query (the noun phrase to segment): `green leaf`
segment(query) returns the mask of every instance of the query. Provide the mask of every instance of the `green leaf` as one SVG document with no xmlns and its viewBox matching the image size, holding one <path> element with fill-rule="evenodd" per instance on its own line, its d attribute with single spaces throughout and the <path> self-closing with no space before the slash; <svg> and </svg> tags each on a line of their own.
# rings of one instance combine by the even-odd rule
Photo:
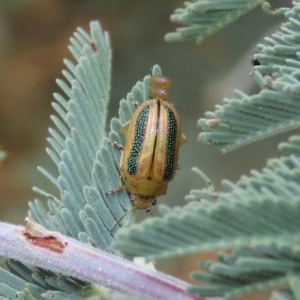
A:
<svg viewBox="0 0 300 300">
<path fill-rule="evenodd" d="M 149 261 L 177 255 L 183 255 L 221 249 L 237 249 L 232 255 L 220 257 L 220 262 L 204 262 L 201 267 L 209 273 L 197 273 L 194 278 L 211 285 L 207 287 L 194 287 L 189 291 L 204 296 L 224 296 L 228 298 L 234 298 L 255 291 L 280 286 L 287 283 L 287 273 L 296 272 L 300 269 L 299 259 L 300 223 L 300 195 L 299 175 L 300 157 L 293 153 L 288 157 L 270 160 L 262 172 L 252 171 L 250 176 L 244 176 L 236 183 L 223 180 L 223 192 L 214 192 L 214 198 L 203 199 L 204 193 L 193 191 L 189 198 L 193 201 L 181 208 L 163 209 L 163 217 L 154 217 L 117 234 L 117 238 L 114 245 L 117 249 L 128 255 L 146 257 Z M 289 140 L 289 150 L 297 148 L 294 143 L 298 144 L 300 137 Z"/>
<path fill-rule="evenodd" d="M 6 297 L 5 299 L 15 299 L 17 294 L 20 299 L 81 299 L 80 294 L 84 286 L 84 284 L 73 279 L 60 276 L 35 268 L 29 268 L 18 262 L 9 260 L 11 261 L 6 261 L 5 269 L 3 268 L 0 269 L 1 285 L 0 283 L 1 296 Z"/>
<path fill-rule="evenodd" d="M 206 272 L 201 271 L 193 273 L 193 278 L 207 285 L 206 287 L 196 286 L 192 288 L 193 292 L 203 296 L 211 294 L 211 290 L 215 291 L 219 291 L 218 296 L 223 295 L 227 298 L 234 298 L 260 290 L 279 287 L 288 283 L 286 274 L 295 271 L 299 270 L 299 264 L 298 260 L 299 250 L 297 246 L 292 247 L 290 244 L 277 245 L 273 244 L 255 249 L 245 248 L 237 249 L 228 254 L 222 252 L 219 257 L 220 262 L 210 261 L 202 262 L 201 266 Z"/>
<path fill-rule="evenodd" d="M 272 294 L 270 300 L 296 300 L 296 299 L 289 290 L 285 290 L 284 289 L 280 290 L 275 290 Z"/>
<path fill-rule="evenodd" d="M 197 0 L 184 3 L 184 8 L 177 8 L 171 17 L 171 21 L 178 23 L 183 26 L 176 29 L 176 32 L 166 34 L 165 39 L 172 42 L 190 40 L 200 42 L 206 37 L 213 34 L 222 28 L 238 19 L 240 17 L 257 6 L 262 4 L 262 1 L 256 0 L 215 0 L 211 1 L 203 0 Z"/>
<path fill-rule="evenodd" d="M 287 275 L 288 281 L 288 282 L 294 295 L 297 300 L 300 299 L 300 278 L 299 273 L 291 273 Z"/>
<path fill-rule="evenodd" d="M 119 234 L 115 243 L 115 247 L 124 253 L 137 256 L 144 256 L 149 259 L 155 259 L 177 255 L 183 255 L 192 253 L 203 252 L 213 249 L 223 249 L 240 246 L 256 247 L 262 244 L 275 242 L 281 239 L 292 242 L 300 241 L 300 233 L 298 229 L 300 215 L 296 213 L 300 207 L 300 203 L 294 201 L 286 202 L 281 199 L 268 199 L 263 197 L 259 199 L 248 199 L 242 202 L 241 198 L 237 200 L 232 200 L 225 203 L 212 204 L 206 203 L 191 203 L 184 207 L 175 209 L 166 214 L 163 219 L 158 217 L 152 218 L 138 225 L 133 225 L 129 232 L 124 231 Z M 273 221 L 270 225 L 270 220 Z"/>
<path fill-rule="evenodd" d="M 90 22 L 91 30 L 90 35 L 79 27 L 71 39 L 69 49 L 75 59 L 75 63 L 65 59 L 67 70 L 63 71 L 65 79 L 56 81 L 64 94 L 54 94 L 55 100 L 53 107 L 57 113 L 52 119 L 55 127 L 49 129 L 50 136 L 48 140 L 50 145 L 47 152 L 57 168 L 58 174 L 54 175 L 44 168 L 38 168 L 41 172 L 57 189 L 57 193 L 53 194 L 35 186 L 35 191 L 48 201 L 46 206 L 41 200 L 36 199 L 29 204 L 29 218 L 50 229 L 58 231 L 83 241 L 108 252 L 112 251 L 111 244 L 114 238 L 114 230 L 119 223 L 132 207 L 130 198 L 126 190 L 110 195 L 110 191 L 120 186 L 120 173 L 119 169 L 120 151 L 113 147 L 114 142 L 124 144 L 124 138 L 121 132 L 121 128 L 131 117 L 134 111 L 134 102 L 140 103 L 149 99 L 149 75 L 135 85 L 130 93 L 120 102 L 119 117 L 111 120 L 109 133 L 107 137 L 105 128 L 106 124 L 107 106 L 109 99 L 111 64 L 111 48 L 108 34 L 104 32 L 98 22 Z M 10 297 L 18 292 L 21 298 L 28 299 L 79 299 L 79 293 L 86 285 L 66 277 L 36 269 L 29 269 L 21 264 L 8 261 L 7 267 L 0 270 L 7 281 L 3 289 L 3 296 Z M 161 68 L 156 64 L 151 72 L 156 75 L 161 74 Z M 7 270 L 19 276 L 11 277 Z M 19 281 L 23 283 L 22 287 L 15 284 Z"/>
<path fill-rule="evenodd" d="M 293 154 L 299 156 L 300 156 L 300 136 L 296 135 L 289 138 L 288 142 L 283 142 L 279 145 L 279 149 L 287 155 Z"/>
<path fill-rule="evenodd" d="M 111 61 L 111 50 L 109 36 L 102 29 L 98 22 L 90 22 L 91 29 L 90 33 L 85 32 L 82 28 L 78 28 L 71 40 L 71 44 L 69 48 L 75 59 L 75 64 L 68 60 L 64 60 L 68 70 L 63 72 L 66 81 L 58 80 L 57 82 L 65 95 L 54 94 L 55 101 L 52 106 L 57 111 L 57 116 L 52 116 L 55 128 L 49 128 L 50 136 L 48 140 L 50 147 L 46 150 L 59 171 L 60 175 L 54 175 L 43 168 L 39 168 L 40 172 L 57 188 L 58 194 L 52 194 L 36 187 L 35 191 L 48 200 L 48 205 L 37 199 L 29 204 L 29 217 L 45 226 L 83 240 L 88 241 L 88 235 L 85 229 L 85 223 L 81 222 L 79 215 L 80 210 L 85 210 L 83 188 L 92 184 L 93 178 L 92 170 L 94 166 L 101 142 L 105 137 L 105 128 L 110 85 Z M 6 282 L 0 294 L 12 300 L 11 293 L 18 294 L 20 299 L 79 299 L 79 293 L 86 284 L 81 283 L 71 279 L 37 269 L 28 268 L 21 264 L 7 261 L 6 269 L 0 269 L 2 281 Z M 14 284 L 21 279 L 27 283 L 22 287 Z M 12 273 L 19 277 L 13 277 Z"/>
<path fill-rule="evenodd" d="M 131 205 L 128 196 L 121 201 L 120 197 L 109 197 L 105 194 L 118 185 L 119 176 L 118 165 L 115 160 L 120 153 L 112 155 L 114 151 L 112 146 L 106 135 L 105 129 L 111 77 L 111 48 L 108 34 L 101 29 L 99 22 L 91 22 L 91 30 L 90 34 L 79 28 L 71 39 L 69 49 L 75 59 L 75 64 L 69 60 L 65 60 L 66 69 L 63 73 L 65 80 L 56 81 L 65 95 L 54 93 L 55 101 L 53 106 L 58 115 L 52 117 L 55 127 L 49 129 L 51 137 L 47 139 L 50 145 L 47 151 L 58 170 L 58 176 L 53 175 L 43 168 L 38 168 L 58 189 L 59 195 L 53 195 L 39 188 L 33 189 L 37 192 L 48 199 L 48 204 L 47 208 L 37 199 L 30 204 L 29 217 L 50 229 L 58 230 L 63 233 L 84 241 L 89 241 L 100 248 L 110 251 L 110 244 L 113 238 L 110 231 L 118 220 L 124 215 L 124 211 Z"/>
<path fill-rule="evenodd" d="M 40 188 L 33 189 L 48 201 L 46 206 L 42 200 L 36 199 L 29 204 L 29 218 L 36 221 L 47 228 L 55 230 L 76 238 L 82 241 L 89 242 L 103 250 L 111 252 L 111 243 L 114 237 L 112 230 L 131 207 L 131 202 L 128 194 L 124 191 L 112 195 L 108 195 L 111 189 L 118 187 L 120 183 L 119 163 L 120 157 L 120 152 L 112 147 L 114 141 L 121 143 L 125 140 L 120 133 L 123 125 L 131 116 L 134 111 L 132 100 L 142 102 L 149 97 L 149 75 L 142 82 L 138 82 L 130 93 L 121 102 L 120 117 L 112 119 L 109 135 L 111 139 L 107 138 L 105 129 L 106 125 L 107 106 L 109 99 L 111 64 L 111 50 L 109 36 L 102 29 L 98 22 L 91 22 L 91 30 L 89 34 L 79 27 L 71 39 L 69 49 L 75 59 L 75 63 L 65 59 L 66 69 L 63 73 L 65 79 L 57 81 L 64 94 L 54 94 L 55 100 L 53 107 L 58 114 L 51 117 L 55 127 L 49 129 L 50 136 L 48 140 L 50 145 L 47 152 L 57 168 L 58 175 L 51 174 L 48 170 L 40 167 L 41 172 L 57 189 L 57 193 L 53 194 Z M 52 297 L 59 299 L 76 299 L 83 286 L 76 281 L 70 286 L 70 279 L 37 269 L 28 269 L 21 264 L 17 263 L 10 267 L 12 262 L 8 261 L 6 269 L 1 269 L 2 274 L 1 278 L 6 278 L 7 282 L 3 288 L 3 295 L 11 299 L 11 295 L 18 293 L 25 299 L 48 299 Z M 22 287 L 15 285 L 15 280 L 19 280 L 23 278 L 28 284 Z M 7 270 L 20 276 L 11 278 Z M 155 66 L 152 72 L 161 72 L 159 67 Z M 124 106 L 130 109 L 124 110 Z"/>
<path fill-rule="evenodd" d="M 257 46 L 258 51 L 255 54 L 255 59 L 259 62 L 255 67 L 254 78 L 262 89 L 257 95 L 247 95 L 240 91 L 235 91 L 233 98 L 229 99 L 224 99 L 224 105 L 217 105 L 215 112 L 207 112 L 204 118 L 199 119 L 198 124 L 202 130 L 199 136 L 199 140 L 225 152 L 235 149 L 239 147 L 270 136 L 276 134 L 296 128 L 300 127 L 300 107 L 299 100 L 300 96 L 299 71 L 299 61 L 298 57 L 299 41 L 300 19 L 299 15 L 300 3 L 295 1 L 293 8 L 286 12 L 286 16 L 289 20 L 281 26 L 280 30 L 276 32 L 270 37 L 265 37 L 265 43 Z"/>
<path fill-rule="evenodd" d="M 163 218 L 155 217 L 147 220 L 141 224 L 135 225 L 119 234 L 114 246 L 128 255 L 144 256 L 150 259 L 156 259 L 173 255 L 181 255 L 215 249 L 222 249 L 243 246 L 255 247 L 267 243 L 283 241 L 289 241 L 293 243 L 299 241 L 300 235 L 299 227 L 300 223 L 300 201 L 298 195 L 300 194 L 299 173 L 300 158 L 292 155 L 290 157 L 270 160 L 262 172 L 253 170 L 250 176 L 243 176 L 236 184 L 226 180 L 222 181 L 223 191 L 214 194 L 214 201 L 196 197 L 204 194 L 192 192 L 190 199 L 194 200 L 183 207 L 165 210 Z"/>
</svg>

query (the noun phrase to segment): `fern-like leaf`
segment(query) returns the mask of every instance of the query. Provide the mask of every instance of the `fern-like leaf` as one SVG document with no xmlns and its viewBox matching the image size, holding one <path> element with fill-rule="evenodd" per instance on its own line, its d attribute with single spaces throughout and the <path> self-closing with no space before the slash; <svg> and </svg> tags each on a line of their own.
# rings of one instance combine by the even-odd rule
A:
<svg viewBox="0 0 300 300">
<path fill-rule="evenodd" d="M 211 284 L 211 287 L 194 287 L 191 291 L 203 296 L 224 296 L 232 298 L 255 291 L 288 284 L 287 274 L 298 271 L 300 267 L 299 255 L 300 227 L 299 172 L 300 160 L 298 156 L 293 155 L 289 157 L 271 160 L 262 172 L 252 171 L 249 177 L 244 176 L 235 184 L 228 181 L 223 182 L 223 192 L 213 193 L 214 201 L 197 198 L 204 193 L 193 191 L 189 198 L 195 200 L 181 208 L 164 209 L 163 219 L 156 217 L 149 219 L 138 225 L 134 225 L 127 231 L 119 232 L 114 246 L 126 254 L 136 256 L 143 256 L 151 260 L 178 255 L 183 255 L 213 250 L 246 247 L 250 249 L 239 249 L 228 257 L 222 257 L 220 263 L 206 262 L 202 267 L 211 274 L 196 273 L 195 279 Z M 288 144 L 289 150 L 295 147 L 293 138 Z"/>
<path fill-rule="evenodd" d="M 209 285 L 205 287 L 194 287 L 189 291 L 204 296 L 224 296 L 229 299 L 259 290 L 285 285 L 289 285 L 295 296 L 298 292 L 297 287 L 298 277 L 289 277 L 289 274 L 297 273 L 300 268 L 299 254 L 300 228 L 299 172 L 300 160 L 300 136 L 294 136 L 287 142 L 281 144 L 279 148 L 290 156 L 271 160 L 262 172 L 252 171 L 250 176 L 243 176 L 236 184 L 229 181 L 223 181 L 223 191 L 218 193 L 211 191 L 192 191 L 188 198 L 193 201 L 182 208 L 162 209 L 164 213 L 163 218 L 152 218 L 138 225 L 133 225 L 131 229 L 120 233 L 115 243 L 115 247 L 127 254 L 135 256 L 144 256 L 149 259 L 157 259 L 174 255 L 182 255 L 219 249 L 238 248 L 231 255 L 223 254 L 220 258 L 220 262 L 204 262 L 201 267 L 209 273 L 198 272 L 194 274 L 194 278 Z"/>
<path fill-rule="evenodd" d="M 52 104 L 58 116 L 51 116 L 56 127 L 49 130 L 51 136 L 48 140 L 51 147 L 46 150 L 58 169 L 58 178 L 42 168 L 39 170 L 59 189 L 59 196 L 53 195 L 35 187 L 35 191 L 48 198 L 48 213 L 41 201 L 37 200 L 30 204 L 29 217 L 50 229 L 54 229 L 81 240 L 91 242 L 99 248 L 109 251 L 112 238 L 111 229 L 122 216 L 130 203 L 128 199 L 122 202 L 122 196 L 118 200 L 110 199 L 106 194 L 118 184 L 119 173 L 110 141 L 105 136 L 106 116 L 109 97 L 111 65 L 111 48 L 108 34 L 102 30 L 98 22 L 92 22 L 90 35 L 81 29 L 77 30 L 71 40 L 70 50 L 76 61 L 76 65 L 68 60 L 64 60 L 68 70 L 62 71 L 66 81 L 58 80 L 57 83 L 66 95 L 54 94 L 56 101 Z M 45 219 L 45 213 L 49 216 Z"/>
<path fill-rule="evenodd" d="M 124 144 L 124 138 L 121 134 L 121 128 L 131 117 L 134 111 L 134 102 L 141 103 L 149 98 L 149 75 L 135 85 L 132 90 L 120 104 L 119 117 L 112 120 L 110 124 L 109 136 L 107 138 L 105 128 L 106 124 L 107 106 L 109 99 L 111 64 L 111 51 L 109 37 L 102 29 L 98 22 L 91 22 L 91 30 L 90 35 L 79 27 L 71 39 L 71 44 L 69 48 L 75 59 L 75 63 L 65 59 L 67 70 L 62 71 L 66 80 L 56 80 L 64 94 L 54 94 L 55 100 L 53 107 L 57 114 L 51 117 L 55 126 L 49 129 L 50 136 L 48 140 L 50 145 L 47 152 L 57 168 L 58 175 L 52 174 L 47 170 L 40 167 L 40 171 L 58 190 L 57 194 L 50 193 L 40 188 L 34 187 L 35 191 L 48 201 L 46 206 L 41 200 L 36 199 L 29 204 L 29 218 L 50 229 L 57 231 L 93 245 L 108 252 L 112 252 L 111 245 L 114 235 L 113 230 L 131 207 L 130 198 L 126 190 L 110 195 L 110 190 L 120 187 L 120 174 L 119 169 L 120 151 L 113 147 L 113 142 Z M 36 269 L 27 267 L 21 264 L 7 261 L 7 267 L 0 269 L 3 280 L 1 294 L 4 298 L 11 299 L 11 295 L 20 295 L 20 299 L 78 299 L 84 285 L 80 282 L 66 277 Z M 161 75 L 160 66 L 155 66 L 152 74 Z"/>
<path fill-rule="evenodd" d="M 181 208 L 161 208 L 164 217 L 150 219 L 118 234 L 115 247 L 128 255 L 145 257 L 153 260 L 166 257 L 223 249 L 232 251 L 221 255 L 218 262 L 202 262 L 202 268 L 207 272 L 195 272 L 194 278 L 207 286 L 195 286 L 190 291 L 202 296 L 224 296 L 227 300 L 256 291 L 271 288 L 287 287 L 272 295 L 272 299 L 299 299 L 299 280 L 300 202 L 299 198 L 300 188 L 299 168 L 300 164 L 300 136 L 294 136 L 287 142 L 280 145 L 280 149 L 289 156 L 269 160 L 267 166 L 260 172 L 253 170 L 249 176 L 242 176 L 238 183 L 223 180 L 223 190 L 219 192 L 207 189 L 191 191 L 188 199 L 193 201 Z M 273 134 L 299 126 L 299 73 L 298 42 L 300 2 L 295 0 L 293 9 L 285 13 L 288 20 L 271 38 L 265 38 L 266 44 L 258 46 L 259 52 L 254 55 L 258 63 L 255 67 L 255 77 L 262 88 L 258 95 L 249 96 L 237 91 L 234 99 L 226 100 L 223 106 L 217 106 L 216 111 L 207 113 L 205 118 L 199 121 L 204 130 L 199 139 L 225 151 L 231 150 L 237 147 Z"/>
<path fill-rule="evenodd" d="M 41 201 L 37 199 L 29 204 L 30 208 L 28 214 L 30 218 L 49 228 L 59 231 L 85 241 L 90 239 L 86 229 L 87 225 L 78 216 L 85 210 L 87 205 L 84 196 L 84 189 L 93 182 L 92 171 L 101 142 L 105 136 L 105 127 L 110 85 L 111 61 L 111 52 L 109 36 L 102 29 L 98 22 L 90 22 L 91 29 L 90 34 L 79 27 L 71 39 L 71 44 L 69 48 L 75 59 L 75 64 L 68 60 L 64 60 L 68 70 L 62 71 L 66 81 L 58 80 L 57 82 L 65 95 L 54 94 L 55 101 L 53 107 L 57 113 L 52 119 L 56 127 L 48 129 L 51 136 L 47 139 L 51 147 L 47 148 L 47 152 L 57 168 L 59 175 L 54 175 L 43 168 L 38 168 L 41 172 L 59 191 L 57 196 L 38 188 L 33 189 L 48 200 L 48 207 Z M 19 295 L 21 299 L 80 299 L 79 293 L 82 289 L 83 284 L 69 278 L 32 268 L 28 268 L 21 264 L 8 261 L 5 269 L 0 269 L 4 283 L 1 295 L 10 299 L 12 294 Z M 96 240 L 91 236 L 90 240 L 100 247 L 100 238 Z M 23 285 L 16 286 L 13 282 L 23 282 Z M 101 245 L 104 248 L 104 241 Z"/>
<path fill-rule="evenodd" d="M 66 278 L 58 275 L 35 268 L 29 268 L 18 262 L 12 261 L 7 261 L 5 267 L 0 269 L 1 282 L 0 287 L 1 299 L 53 299 L 61 300 L 59 299 L 82 299 L 80 294 L 85 284 L 70 278 Z"/>
<path fill-rule="evenodd" d="M 212 295 L 212 293 L 223 295 L 225 294 L 226 298 L 236 298 L 243 295 L 260 290 L 271 288 L 276 288 L 279 286 L 287 285 L 289 282 L 287 274 L 298 271 L 299 267 L 299 247 L 283 243 L 281 245 L 275 244 L 271 244 L 253 249 L 247 248 L 241 248 L 236 250 L 229 254 L 223 253 L 219 255 L 219 262 L 209 261 L 202 262 L 202 269 L 209 273 L 199 272 L 193 274 L 194 279 L 209 285 L 205 287 L 198 286 L 192 288 L 192 292 L 202 295 Z"/>
<path fill-rule="evenodd" d="M 203 129 L 198 138 L 203 142 L 214 146 L 224 152 L 229 151 L 241 146 L 267 137 L 281 132 L 300 127 L 299 82 L 299 64 L 298 57 L 300 21 L 299 15 L 300 5 L 299 1 L 295 1 L 293 8 L 286 12 L 287 22 L 281 26 L 280 30 L 275 33 L 270 37 L 265 38 L 265 44 L 258 44 L 258 53 L 255 54 L 255 59 L 259 62 L 255 67 L 254 77 L 262 89 L 257 95 L 247 95 L 240 91 L 235 91 L 233 99 L 224 99 L 224 106 L 217 105 L 215 112 L 207 112 L 204 118 L 200 119 L 198 125 Z"/>
<path fill-rule="evenodd" d="M 117 248 L 127 254 L 139 256 L 145 256 L 149 259 L 154 259 L 171 256 L 206 251 L 210 249 L 222 249 L 237 246 L 250 246 L 255 247 L 261 244 L 275 242 L 281 239 L 292 242 L 300 240 L 299 224 L 300 218 L 300 203 L 297 199 L 300 189 L 297 185 L 297 167 L 300 162 L 294 157 L 283 162 L 279 160 L 272 160 L 276 168 L 267 167 L 263 173 L 253 172 L 251 177 L 244 177 L 236 185 L 228 181 L 224 182 L 224 188 L 229 191 L 218 194 L 219 202 L 215 203 L 206 201 L 190 203 L 182 208 L 176 208 L 165 214 L 163 218 L 154 217 L 138 225 L 133 225 L 129 232 L 121 232 L 115 244 Z M 279 186 L 272 186 L 279 180 L 283 183 Z"/>
<path fill-rule="evenodd" d="M 298 298 L 296 299 L 291 292 L 292 291 L 290 291 L 286 289 L 282 289 L 280 290 L 274 291 L 271 296 L 270 299 L 271 300 L 296 300 L 300 298 Z"/>
<path fill-rule="evenodd" d="M 171 17 L 171 21 L 178 23 L 184 27 L 176 28 L 176 32 L 166 34 L 165 39 L 173 42 L 189 40 L 200 42 L 206 37 L 214 33 L 230 23 L 231 23 L 254 8 L 262 3 L 262 1 L 256 0 L 241 0 L 237 1 L 233 0 L 215 0 L 211 1 L 203 0 L 197 0 L 184 3 L 184 8 L 177 8 Z"/>
<path fill-rule="evenodd" d="M 222 181 L 223 191 L 218 193 L 212 191 L 211 198 L 206 201 L 202 196 L 210 193 L 196 190 L 192 190 L 188 198 L 192 201 L 182 208 L 167 209 L 161 206 L 164 218 L 154 217 L 143 222 L 143 224 L 133 225 L 129 231 L 120 232 L 115 245 L 118 249 L 130 255 L 145 256 L 149 259 L 154 259 L 176 255 L 207 251 L 211 249 L 222 249 L 239 246 L 250 246 L 255 247 L 261 244 L 270 243 L 281 241 L 295 243 L 300 237 L 299 224 L 300 220 L 299 177 L 300 156 L 296 156 L 300 151 L 300 136 L 294 136 L 287 142 L 280 145 L 280 149 L 292 154 L 288 157 L 270 160 L 262 172 L 253 170 L 250 176 L 243 176 L 236 184 L 226 180 Z"/>
</svg>

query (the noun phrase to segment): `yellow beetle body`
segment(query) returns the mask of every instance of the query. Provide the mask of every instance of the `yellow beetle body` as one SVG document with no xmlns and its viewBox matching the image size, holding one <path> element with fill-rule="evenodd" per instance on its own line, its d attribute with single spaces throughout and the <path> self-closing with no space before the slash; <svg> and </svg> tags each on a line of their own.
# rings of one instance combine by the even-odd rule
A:
<svg viewBox="0 0 300 300">
<path fill-rule="evenodd" d="M 142 209 L 146 209 L 155 204 L 156 197 L 167 193 L 168 181 L 172 180 L 178 167 L 178 157 L 179 147 L 187 140 L 181 132 L 181 126 L 179 116 L 173 105 L 169 103 L 164 99 L 168 93 L 164 93 L 165 86 L 161 87 L 161 82 L 152 91 L 152 95 L 161 95 L 145 102 L 138 107 L 131 119 L 123 128 L 123 133 L 126 139 L 126 142 L 121 157 L 121 175 L 123 179 L 126 190 L 134 196 L 134 207 Z M 160 79 L 166 77 L 157 77 Z"/>
</svg>

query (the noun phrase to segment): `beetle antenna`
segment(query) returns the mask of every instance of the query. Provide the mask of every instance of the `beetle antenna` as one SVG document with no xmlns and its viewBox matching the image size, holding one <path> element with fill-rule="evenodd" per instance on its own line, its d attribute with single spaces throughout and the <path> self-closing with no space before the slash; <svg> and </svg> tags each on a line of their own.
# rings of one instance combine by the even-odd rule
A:
<svg viewBox="0 0 300 300">
<path fill-rule="evenodd" d="M 132 212 L 134 211 L 134 207 L 130 209 L 131 210 L 126 211 L 124 215 L 120 218 L 112 228 L 110 231 L 110 232 L 113 236 L 114 234 L 117 229 L 117 227 L 122 227 L 122 224 L 121 224 L 124 219 L 125 218 Z"/>
</svg>

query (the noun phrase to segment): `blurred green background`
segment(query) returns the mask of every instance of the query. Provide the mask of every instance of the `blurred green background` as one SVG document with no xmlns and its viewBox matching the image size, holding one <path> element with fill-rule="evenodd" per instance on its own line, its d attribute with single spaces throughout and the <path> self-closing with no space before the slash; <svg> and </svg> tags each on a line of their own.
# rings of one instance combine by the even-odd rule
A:
<svg viewBox="0 0 300 300">
<path fill-rule="evenodd" d="M 284 136 L 279 136 L 254 144 L 224 155 L 196 141 L 199 130 L 197 120 L 208 110 L 213 110 L 215 104 L 221 103 L 222 97 L 231 97 L 233 89 L 238 88 L 250 94 L 258 89 L 253 78 L 248 76 L 252 69 L 249 56 L 257 43 L 263 41 L 263 37 L 275 30 L 283 19 L 266 15 L 258 8 L 213 36 L 208 38 L 198 46 L 193 43 L 166 43 L 163 38 L 166 33 L 175 30 L 176 26 L 168 20 L 175 8 L 183 6 L 183 1 L 117 0 L 98 1 L 86 0 L 6 0 L 1 0 L 0 9 L 0 147 L 7 152 L 7 158 L 0 167 L 0 220 L 22 224 L 27 212 L 27 202 L 35 197 L 30 187 L 37 186 L 48 189 L 48 183 L 36 170 L 37 165 L 54 168 L 45 153 L 47 128 L 52 125 L 49 116 L 53 111 L 51 107 L 52 93 L 59 91 L 55 83 L 55 78 L 61 77 L 61 71 L 64 67 L 62 61 L 66 57 L 71 58 L 67 48 L 71 35 L 78 25 L 88 30 L 90 20 L 99 19 L 103 27 L 110 32 L 113 49 L 113 67 L 110 112 L 110 117 L 117 115 L 118 103 L 138 80 L 150 72 L 150 68 L 156 63 L 162 67 L 164 74 L 172 78 L 171 96 L 169 101 L 174 103 L 182 117 L 183 130 L 189 142 L 181 148 L 180 159 L 180 167 L 174 180 L 170 183 L 167 195 L 159 198 L 159 202 L 170 205 L 183 203 L 185 195 L 193 188 L 201 188 L 199 180 L 189 170 L 194 166 L 200 167 L 214 182 L 218 189 L 222 178 L 236 180 L 243 174 L 248 174 L 251 169 L 259 169 L 264 165 L 267 158 L 278 155 L 277 144 Z M 291 1 L 269 1 L 273 6 L 291 5 Z M 186 262 L 177 276 L 185 277 L 185 268 L 189 268 Z M 170 272 L 176 273 L 171 264 L 167 264 Z"/>
</svg>

